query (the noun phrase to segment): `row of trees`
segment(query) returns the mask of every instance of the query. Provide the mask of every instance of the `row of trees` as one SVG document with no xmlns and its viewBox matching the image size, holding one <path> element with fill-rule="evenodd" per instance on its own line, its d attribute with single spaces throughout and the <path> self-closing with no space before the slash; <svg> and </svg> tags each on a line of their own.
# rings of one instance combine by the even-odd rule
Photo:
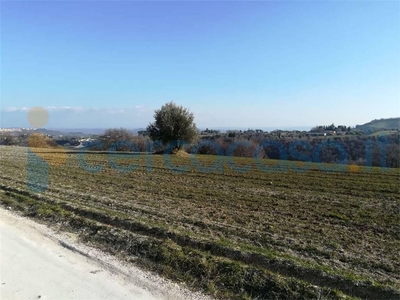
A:
<svg viewBox="0 0 400 300">
<path fill-rule="evenodd" d="M 277 159 L 282 159 L 282 149 L 287 152 L 286 159 L 292 160 L 313 159 L 313 150 L 324 142 L 330 141 L 339 143 L 346 160 L 350 163 L 382 166 L 382 155 L 387 167 L 400 167 L 400 139 L 399 134 L 386 137 L 384 149 L 380 146 L 382 143 L 377 137 L 359 136 L 355 138 L 343 137 L 335 137 L 330 139 L 318 138 L 307 139 L 307 147 L 298 147 L 296 151 L 302 155 L 292 155 L 290 149 L 291 145 L 297 138 L 277 136 L 276 137 L 282 147 L 281 150 L 274 146 L 266 146 L 258 155 L 264 158 Z M 185 141 L 187 145 L 186 150 L 190 152 L 195 141 L 199 139 L 199 133 L 194 122 L 194 115 L 187 109 L 170 102 L 155 111 L 154 117 L 155 121 L 147 127 L 146 132 L 151 140 L 161 141 L 163 147 L 174 141 Z M 263 140 L 263 136 L 259 134 L 249 135 L 244 139 L 242 135 L 239 139 L 229 134 L 223 137 L 218 136 L 203 136 L 200 140 L 211 141 L 214 145 L 218 145 L 224 155 L 230 155 L 248 157 L 253 156 L 257 148 Z M 146 151 L 146 137 L 132 137 L 128 131 L 123 129 L 110 129 L 106 132 L 104 144 L 108 146 L 110 142 L 123 139 L 135 140 L 135 144 L 139 151 Z M 323 162 L 333 163 L 340 162 L 344 158 L 336 146 L 324 146 L 319 153 L 318 159 Z M 215 147 L 209 146 L 203 142 L 203 146 L 195 150 L 200 154 L 217 154 Z M 344 126 L 320 126 L 324 130 L 349 130 Z M 179 142 L 173 146 L 179 150 L 184 147 L 183 143 Z M 231 153 L 229 153 L 233 142 L 237 145 Z M 370 151 L 368 147 L 372 147 Z"/>
<path fill-rule="evenodd" d="M 185 143 L 188 144 L 192 143 L 197 140 L 198 134 L 198 130 L 194 121 L 194 115 L 186 108 L 177 105 L 173 102 L 168 102 L 159 109 L 155 110 L 154 117 L 154 122 L 148 125 L 145 132 L 141 132 L 141 136 L 146 136 L 155 141 L 160 141 L 163 147 L 164 147 L 175 140 L 174 148 L 179 150 L 183 148 Z M 133 141 L 139 151 L 144 151 L 145 145 L 145 139 L 138 137 L 135 138 L 129 130 L 122 128 L 111 128 L 106 130 L 104 134 L 99 138 L 102 143 L 102 148 L 107 149 L 114 145 L 116 151 L 127 151 L 132 147 L 125 141 Z"/>
<path fill-rule="evenodd" d="M 103 150 L 108 150 L 112 145 L 115 151 L 149 151 L 148 144 L 149 139 L 161 142 L 158 146 L 161 151 L 170 143 L 175 142 L 172 147 L 178 150 L 184 148 L 190 152 L 195 141 L 202 141 L 203 146 L 195 148 L 198 154 L 217 154 L 250 157 L 254 155 L 256 149 L 265 139 L 276 140 L 278 147 L 273 145 L 266 146 L 257 155 L 264 158 L 298 160 L 313 158 L 313 150 L 325 141 L 339 142 L 344 151 L 348 162 L 362 165 L 367 164 L 382 166 L 382 154 L 386 162 L 387 167 L 400 167 L 400 137 L 398 133 L 385 137 L 385 145 L 383 150 L 382 143 L 377 136 L 358 136 L 354 137 L 338 136 L 329 139 L 307 137 L 306 140 L 294 137 L 271 134 L 267 137 L 263 134 L 257 132 L 249 135 L 234 135 L 226 134 L 221 136 L 220 134 L 213 135 L 199 136 L 199 132 L 194 121 L 194 115 L 187 109 L 170 102 L 164 105 L 154 113 L 154 122 L 148 125 L 146 130 L 147 136 L 134 136 L 129 130 L 121 128 L 113 128 L 106 130 L 104 134 L 99 137 Z M 341 161 L 343 157 L 337 147 L 327 145 L 319 153 L 319 158 L 321 162 L 335 163 Z M 298 147 L 296 151 L 302 155 L 292 155 L 293 151 L 288 151 L 295 141 L 302 141 L 306 147 Z M 14 143 L 18 137 L 4 136 L 1 141 L 2 144 L 10 145 Z M 218 145 L 219 153 L 211 146 L 207 146 L 207 141 L 214 145 Z M 28 144 L 25 135 L 20 142 L 24 145 Z M 282 148 L 286 154 L 282 158 Z M 236 147 L 231 151 L 234 142 Z M 132 144 L 136 148 L 132 150 Z M 332 123 L 332 128 L 336 128 Z M 370 151 L 368 147 L 372 147 Z"/>
<path fill-rule="evenodd" d="M 333 131 L 350 132 L 351 130 L 350 126 L 348 127 L 347 127 L 344 125 L 334 126 L 336 125 L 332 124 L 330 125 L 326 125 L 313 127 L 310 131 L 311 132 L 320 132 Z"/>
<path fill-rule="evenodd" d="M 361 165 L 370 164 L 378 166 L 382 166 L 382 160 L 389 167 L 400 167 L 400 138 L 398 134 L 386 138 L 385 148 L 379 147 L 383 143 L 376 137 L 361 136 L 356 138 L 342 137 L 335 137 L 331 139 L 317 138 L 308 139 L 307 143 L 310 147 L 306 149 L 299 147 L 295 150 L 302 153 L 301 155 L 293 156 L 289 153 L 286 158 L 290 160 L 301 160 L 301 157 L 309 159 L 313 157 L 313 150 L 319 145 L 325 141 L 339 142 L 345 153 L 345 159 L 350 163 L 355 163 Z M 194 115 L 187 109 L 170 102 L 164 105 L 159 109 L 155 111 L 154 116 L 155 121 L 148 126 L 146 131 L 150 139 L 161 141 L 164 146 L 173 141 L 186 141 L 189 145 L 186 150 L 191 151 L 191 144 L 199 138 L 198 131 L 194 122 Z M 249 157 L 253 156 L 257 147 L 262 142 L 260 134 L 249 135 L 247 139 L 236 139 L 235 136 L 228 135 L 223 137 L 203 136 L 203 140 L 211 141 L 218 145 L 224 154 L 239 156 Z M 337 147 L 332 146 L 322 147 L 319 157 L 320 161 L 331 163 L 338 162 L 344 158 Z M 273 146 L 266 147 L 258 154 L 265 158 L 276 159 L 282 159 L 280 150 Z M 290 149 L 292 143 L 295 139 L 288 137 L 283 139 L 279 134 L 279 143 L 285 149 Z M 214 148 L 203 143 L 205 145 L 197 149 L 199 154 L 217 154 Z M 330 126 L 323 126 L 317 129 L 330 130 L 350 130 L 344 126 L 336 126 L 333 124 Z M 235 142 L 240 145 L 234 148 L 233 153 L 228 153 L 230 145 Z M 139 151 L 144 151 L 145 140 L 140 140 Z M 184 145 L 181 142 L 173 145 L 180 150 Z M 119 138 L 125 135 L 123 134 L 115 137 Z M 371 147 L 370 151 L 367 147 Z"/>
</svg>

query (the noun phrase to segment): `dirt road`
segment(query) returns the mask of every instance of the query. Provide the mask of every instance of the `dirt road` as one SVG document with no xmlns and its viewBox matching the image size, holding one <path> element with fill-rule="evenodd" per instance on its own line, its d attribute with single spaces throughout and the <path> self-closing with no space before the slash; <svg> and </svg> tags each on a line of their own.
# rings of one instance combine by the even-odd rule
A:
<svg viewBox="0 0 400 300">
<path fill-rule="evenodd" d="M 57 233 L 45 226 L 24 218 L 0 207 L 0 299 L 7 299 L 124 299 L 134 299 L 138 300 L 157 299 L 206 299 L 206 297 L 188 292 L 184 287 L 169 282 L 153 274 L 148 273 L 134 267 L 124 265 L 113 258 L 97 250 L 78 243 L 71 234 Z"/>
</svg>

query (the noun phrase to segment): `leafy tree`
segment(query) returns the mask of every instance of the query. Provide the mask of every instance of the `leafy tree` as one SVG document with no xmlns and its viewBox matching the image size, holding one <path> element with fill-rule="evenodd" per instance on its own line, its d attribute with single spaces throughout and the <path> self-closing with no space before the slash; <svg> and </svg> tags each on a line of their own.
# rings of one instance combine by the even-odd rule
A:
<svg viewBox="0 0 400 300">
<path fill-rule="evenodd" d="M 176 142 L 175 148 L 180 149 L 183 147 L 183 141 L 186 142 L 191 143 L 195 141 L 198 135 L 198 130 L 194 121 L 194 115 L 186 108 L 176 105 L 173 101 L 165 104 L 159 109 L 155 110 L 154 116 L 155 120 L 154 122 L 148 125 L 147 130 L 151 139 L 154 140 L 160 140 L 164 146 L 171 142 Z"/>
</svg>

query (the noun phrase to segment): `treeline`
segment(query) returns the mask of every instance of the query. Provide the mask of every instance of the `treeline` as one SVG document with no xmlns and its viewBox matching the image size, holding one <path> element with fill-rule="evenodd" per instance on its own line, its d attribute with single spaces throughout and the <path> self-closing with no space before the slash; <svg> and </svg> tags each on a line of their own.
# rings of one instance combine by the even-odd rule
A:
<svg viewBox="0 0 400 300">
<path fill-rule="evenodd" d="M 234 135 L 230 133 L 221 133 L 201 137 L 185 149 L 188 152 L 209 155 L 228 155 L 244 157 L 258 157 L 266 159 L 282 159 L 294 161 L 308 161 L 330 163 L 344 163 L 370 166 L 393 167 L 400 168 L 400 132 L 380 137 L 367 135 L 318 137 L 302 134 L 284 134 L 277 131 L 269 133 L 240 134 Z M 155 148 L 149 137 L 140 135 L 133 135 L 129 130 L 121 128 L 107 129 L 104 134 L 98 137 L 94 143 L 88 146 L 89 150 L 136 151 L 142 152 L 155 151 L 161 152 L 167 149 L 158 143 Z M 28 135 L 20 135 L 0 134 L 0 145 L 11 145 L 28 146 Z M 53 140 L 61 146 L 75 146 L 79 144 L 76 139 L 72 138 L 68 140 Z"/>
<path fill-rule="evenodd" d="M 27 147 L 32 145 L 32 137 L 34 136 L 35 142 L 34 144 L 40 145 L 46 148 L 47 142 L 51 140 L 53 145 L 55 144 L 65 147 L 75 147 L 80 145 L 79 139 L 78 137 L 70 136 L 54 138 L 51 136 L 41 133 L 42 132 L 22 133 L 0 132 L 0 145 L 13 146 L 20 146 Z"/>
<path fill-rule="evenodd" d="M 282 159 L 294 161 L 308 161 L 330 163 L 344 163 L 371 166 L 394 167 L 400 167 L 400 133 L 383 136 L 371 136 L 365 135 L 317 137 L 304 134 L 284 133 L 277 131 L 269 133 L 254 132 L 253 134 L 243 134 L 233 135 L 229 133 L 218 133 L 214 135 L 203 136 L 185 149 L 187 152 L 208 155 L 229 155 L 243 157 L 258 157 L 268 159 Z M 146 152 L 150 150 L 165 150 L 166 148 L 149 147 L 150 139 L 146 136 L 133 136 L 127 129 L 108 129 L 100 138 L 102 150 L 109 150 L 111 146 L 116 151 L 135 151 Z M 131 141 L 127 143 L 117 141 Z"/>
<path fill-rule="evenodd" d="M 218 148 L 214 145 L 219 145 L 225 155 L 229 155 L 245 157 L 252 157 L 256 156 L 269 159 L 282 159 L 296 161 L 308 161 L 330 163 L 341 163 L 354 164 L 365 166 L 400 167 L 400 133 L 390 135 L 381 137 L 364 135 L 351 137 L 343 136 L 330 137 L 326 138 L 322 137 L 305 137 L 301 138 L 277 137 L 253 137 L 245 139 L 241 138 L 223 137 L 214 138 L 210 136 L 203 140 L 204 146 L 199 149 L 198 154 L 217 154 Z M 210 145 L 206 145 L 205 141 L 211 141 Z"/>
<path fill-rule="evenodd" d="M 313 127 L 310 131 L 311 132 L 321 132 L 332 131 L 345 132 L 349 132 L 351 131 L 351 127 L 347 127 L 346 125 L 342 125 L 336 126 L 333 124 L 329 125 L 321 125 Z"/>
</svg>

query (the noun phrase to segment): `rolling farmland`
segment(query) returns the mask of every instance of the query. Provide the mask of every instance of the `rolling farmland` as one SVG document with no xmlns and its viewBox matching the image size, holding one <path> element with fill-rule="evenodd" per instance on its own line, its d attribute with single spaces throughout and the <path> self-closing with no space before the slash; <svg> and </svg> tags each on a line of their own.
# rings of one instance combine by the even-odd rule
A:
<svg viewBox="0 0 400 300">
<path fill-rule="evenodd" d="M 234 158 L 235 167 L 222 157 L 208 156 L 185 157 L 137 154 L 124 154 L 117 157 L 98 152 L 80 154 L 56 150 L 36 149 L 35 153 L 46 161 L 37 160 L 28 166 L 27 148 L 15 147 L 0 147 L 1 159 L 0 200 L 3 206 L 22 211 L 25 215 L 44 221 L 62 230 L 76 232 L 83 241 L 115 254 L 125 260 L 219 298 L 230 299 L 329 299 L 353 298 L 374 299 L 398 299 L 400 295 L 400 232 L 399 220 L 400 198 L 400 170 L 346 166 L 341 170 L 327 172 L 335 166 L 282 162 L 264 159 L 261 166 L 251 158 Z M 41 176 L 48 177 L 48 188 L 41 192 L 30 189 L 27 180 Z M 221 163 L 221 168 L 212 168 L 216 161 Z"/>
</svg>

